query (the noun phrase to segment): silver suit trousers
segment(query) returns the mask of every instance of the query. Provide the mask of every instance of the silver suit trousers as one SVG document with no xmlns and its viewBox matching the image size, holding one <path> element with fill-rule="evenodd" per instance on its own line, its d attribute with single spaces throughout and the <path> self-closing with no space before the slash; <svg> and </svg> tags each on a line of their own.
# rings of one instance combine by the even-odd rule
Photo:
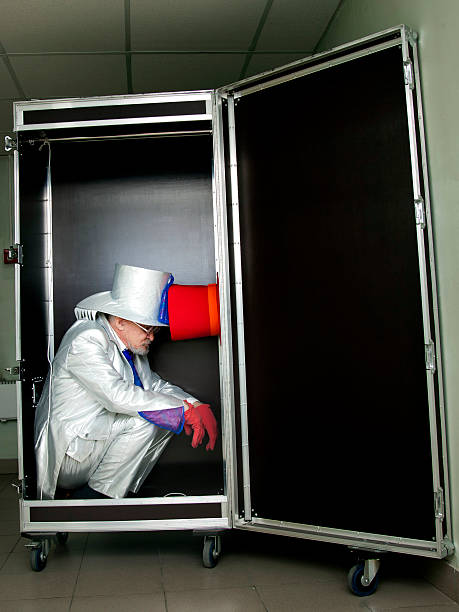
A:
<svg viewBox="0 0 459 612">
<path fill-rule="evenodd" d="M 129 491 L 136 493 L 164 450 L 172 436 L 172 432 L 159 428 L 140 417 L 117 414 L 108 437 L 102 440 L 91 440 L 75 438 L 69 446 L 61 466 L 57 483 L 58 487 L 66 489 L 75 489 L 87 483 L 93 489 L 112 498 L 124 498 Z"/>
</svg>

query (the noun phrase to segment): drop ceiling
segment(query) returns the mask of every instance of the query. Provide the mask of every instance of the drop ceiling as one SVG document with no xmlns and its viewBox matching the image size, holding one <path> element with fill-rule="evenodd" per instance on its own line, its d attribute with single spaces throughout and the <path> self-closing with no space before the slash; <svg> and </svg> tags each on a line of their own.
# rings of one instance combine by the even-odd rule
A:
<svg viewBox="0 0 459 612">
<path fill-rule="evenodd" d="M 214 88 L 312 54 L 339 5 L 339 0 L 0 0 L 0 132 L 12 131 L 12 102 L 16 100 L 75 97 Z"/>
</svg>

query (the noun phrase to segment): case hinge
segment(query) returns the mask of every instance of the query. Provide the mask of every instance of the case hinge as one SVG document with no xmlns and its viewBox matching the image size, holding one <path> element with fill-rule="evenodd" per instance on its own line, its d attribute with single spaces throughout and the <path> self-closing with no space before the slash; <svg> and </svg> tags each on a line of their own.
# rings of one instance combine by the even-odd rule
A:
<svg viewBox="0 0 459 612">
<path fill-rule="evenodd" d="M 21 264 L 22 266 L 23 260 L 23 249 L 21 244 L 15 244 L 4 250 L 4 264 Z"/>
<path fill-rule="evenodd" d="M 4 141 L 4 148 L 6 152 L 9 152 L 14 151 L 18 149 L 17 140 L 10 136 L 5 136 Z"/>
<path fill-rule="evenodd" d="M 403 62 L 404 66 L 404 70 L 405 84 L 406 85 L 412 90 L 414 89 L 414 76 L 413 65 L 411 61 L 412 60 L 408 60 Z"/>
<path fill-rule="evenodd" d="M 439 488 L 438 490 L 434 492 L 434 502 L 435 514 L 435 518 L 443 520 L 445 516 L 444 499 L 443 489 Z"/>
<path fill-rule="evenodd" d="M 426 224 L 425 219 L 425 207 L 423 198 L 419 198 L 414 200 L 416 225 L 420 226 L 422 230 L 423 229 L 424 229 Z"/>
<path fill-rule="evenodd" d="M 430 371 L 435 372 L 436 368 L 435 345 L 432 341 L 425 345 L 425 355 L 426 369 Z"/>
</svg>

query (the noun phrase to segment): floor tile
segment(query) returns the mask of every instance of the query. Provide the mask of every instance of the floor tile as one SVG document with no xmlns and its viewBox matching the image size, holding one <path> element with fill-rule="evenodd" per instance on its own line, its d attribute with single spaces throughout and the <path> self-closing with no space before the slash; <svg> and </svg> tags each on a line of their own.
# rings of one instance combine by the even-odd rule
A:
<svg viewBox="0 0 459 612">
<path fill-rule="evenodd" d="M 159 592 L 137 595 L 120 595 L 109 597 L 96 596 L 94 597 L 75 597 L 72 602 L 71 608 L 71 612 L 98 612 L 102 610 L 110 610 L 110 612 L 166 612 L 164 593 Z"/>
<path fill-rule="evenodd" d="M 7 486 L 9 486 L 14 478 L 14 475 L 4 474 L 0 474 L 0 493 Z"/>
<path fill-rule="evenodd" d="M 29 556 L 22 553 L 11 553 L 0 571 L 0 600 L 11 600 L 43 598 L 62 598 L 71 597 L 75 586 L 81 561 L 82 554 L 67 555 L 51 550 L 44 570 L 40 572 L 31 571 Z"/>
<path fill-rule="evenodd" d="M 18 533 L 17 535 L 0 535 L 0 553 L 7 553 L 12 552 L 20 538 Z"/>
<path fill-rule="evenodd" d="M 346 573 L 341 566 L 333 563 L 333 561 L 324 562 L 319 560 L 315 561 L 307 558 L 297 558 L 272 554 L 264 555 L 260 553 L 255 554 L 247 554 L 241 558 L 241 563 L 246 569 L 251 584 L 271 586 L 285 584 L 310 582 L 313 581 L 335 581 L 342 583 L 345 579 Z"/>
<path fill-rule="evenodd" d="M 13 601 L 1 601 L 1 612 L 69 612 L 71 599 L 69 598 L 44 598 L 42 599 L 24 599 Z"/>
<path fill-rule="evenodd" d="M 252 580 L 247 570 L 247 556 L 235 553 L 223 555 L 216 567 L 212 568 L 203 568 L 201 556 L 194 552 L 182 552 L 171 553 L 165 556 L 161 556 L 164 590 L 169 591 L 177 591 L 195 589 L 225 588 L 252 585 Z"/>
<path fill-rule="evenodd" d="M 17 499 L 11 498 L 5 498 L 0 501 L 0 521 L 7 520 L 18 520 L 19 524 L 19 503 Z"/>
<path fill-rule="evenodd" d="M 110 552 L 114 554 L 118 552 L 122 553 L 127 551 L 131 552 L 135 551 L 141 554 L 156 554 L 158 550 L 158 545 L 155 532 L 114 532 L 112 533 L 92 533 L 88 534 L 87 547 L 88 552 Z"/>
<path fill-rule="evenodd" d="M 452 605 L 422 606 L 423 607 L 417 606 L 402 607 L 380 608 L 369 608 L 370 611 L 376 610 L 386 612 L 458 612 L 459 608 L 459 605 Z"/>
<path fill-rule="evenodd" d="M 134 594 L 141 594 L 162 591 L 161 571 L 158 556 L 156 552 L 152 554 L 146 551 L 142 554 L 131 553 L 127 551 L 120 550 L 115 553 L 96 553 L 86 550 L 78 579 L 75 595 L 80 596 Z"/>
<path fill-rule="evenodd" d="M 167 609 L 169 612 L 265 612 L 265 609 L 254 587 L 246 587 L 244 588 L 211 589 L 201 590 L 190 590 L 178 592 L 166 592 Z"/>
<path fill-rule="evenodd" d="M 20 530 L 19 529 L 19 520 L 0 520 L 0 536 L 7 535 L 19 535 Z"/>
<path fill-rule="evenodd" d="M 270 587 L 263 586 L 256 588 L 266 609 L 272 612 L 355 612 L 367 610 L 365 598 L 359 598 L 349 592 L 346 585 L 332 582 L 308 582 L 304 584 L 281 585 Z"/>
<path fill-rule="evenodd" d="M 3 486 L 0 487 L 0 505 L 3 499 L 10 499 L 14 500 L 18 503 L 19 501 L 18 492 L 16 487 L 10 482 L 6 482 Z M 15 479 L 14 483 L 17 484 L 17 482 Z"/>
<path fill-rule="evenodd" d="M 366 598 L 368 607 L 372 610 L 382 610 L 394 608 L 410 607 L 434 606 L 449 605 L 454 602 L 430 584 L 420 579 L 410 578 L 402 579 L 391 577 L 385 578 L 382 573 L 380 585 L 374 594 Z"/>
</svg>

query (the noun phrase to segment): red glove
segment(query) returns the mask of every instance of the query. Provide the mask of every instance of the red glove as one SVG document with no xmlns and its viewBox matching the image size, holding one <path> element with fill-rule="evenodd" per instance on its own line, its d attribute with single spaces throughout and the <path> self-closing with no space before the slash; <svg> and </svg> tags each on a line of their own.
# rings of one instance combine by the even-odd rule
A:
<svg viewBox="0 0 459 612">
<path fill-rule="evenodd" d="M 202 420 L 203 425 L 209 437 L 209 440 L 206 447 L 206 450 L 214 450 L 215 445 L 217 438 L 217 423 L 209 404 L 201 404 L 195 405 L 194 407 L 200 415 Z"/>
<path fill-rule="evenodd" d="M 198 411 L 188 402 L 184 400 L 185 404 L 188 406 L 188 410 L 184 411 L 185 421 L 184 426 L 186 434 L 190 436 L 193 431 L 192 447 L 195 448 L 202 443 L 203 438 L 205 434 L 205 430 L 203 424 L 202 419 Z"/>
</svg>

